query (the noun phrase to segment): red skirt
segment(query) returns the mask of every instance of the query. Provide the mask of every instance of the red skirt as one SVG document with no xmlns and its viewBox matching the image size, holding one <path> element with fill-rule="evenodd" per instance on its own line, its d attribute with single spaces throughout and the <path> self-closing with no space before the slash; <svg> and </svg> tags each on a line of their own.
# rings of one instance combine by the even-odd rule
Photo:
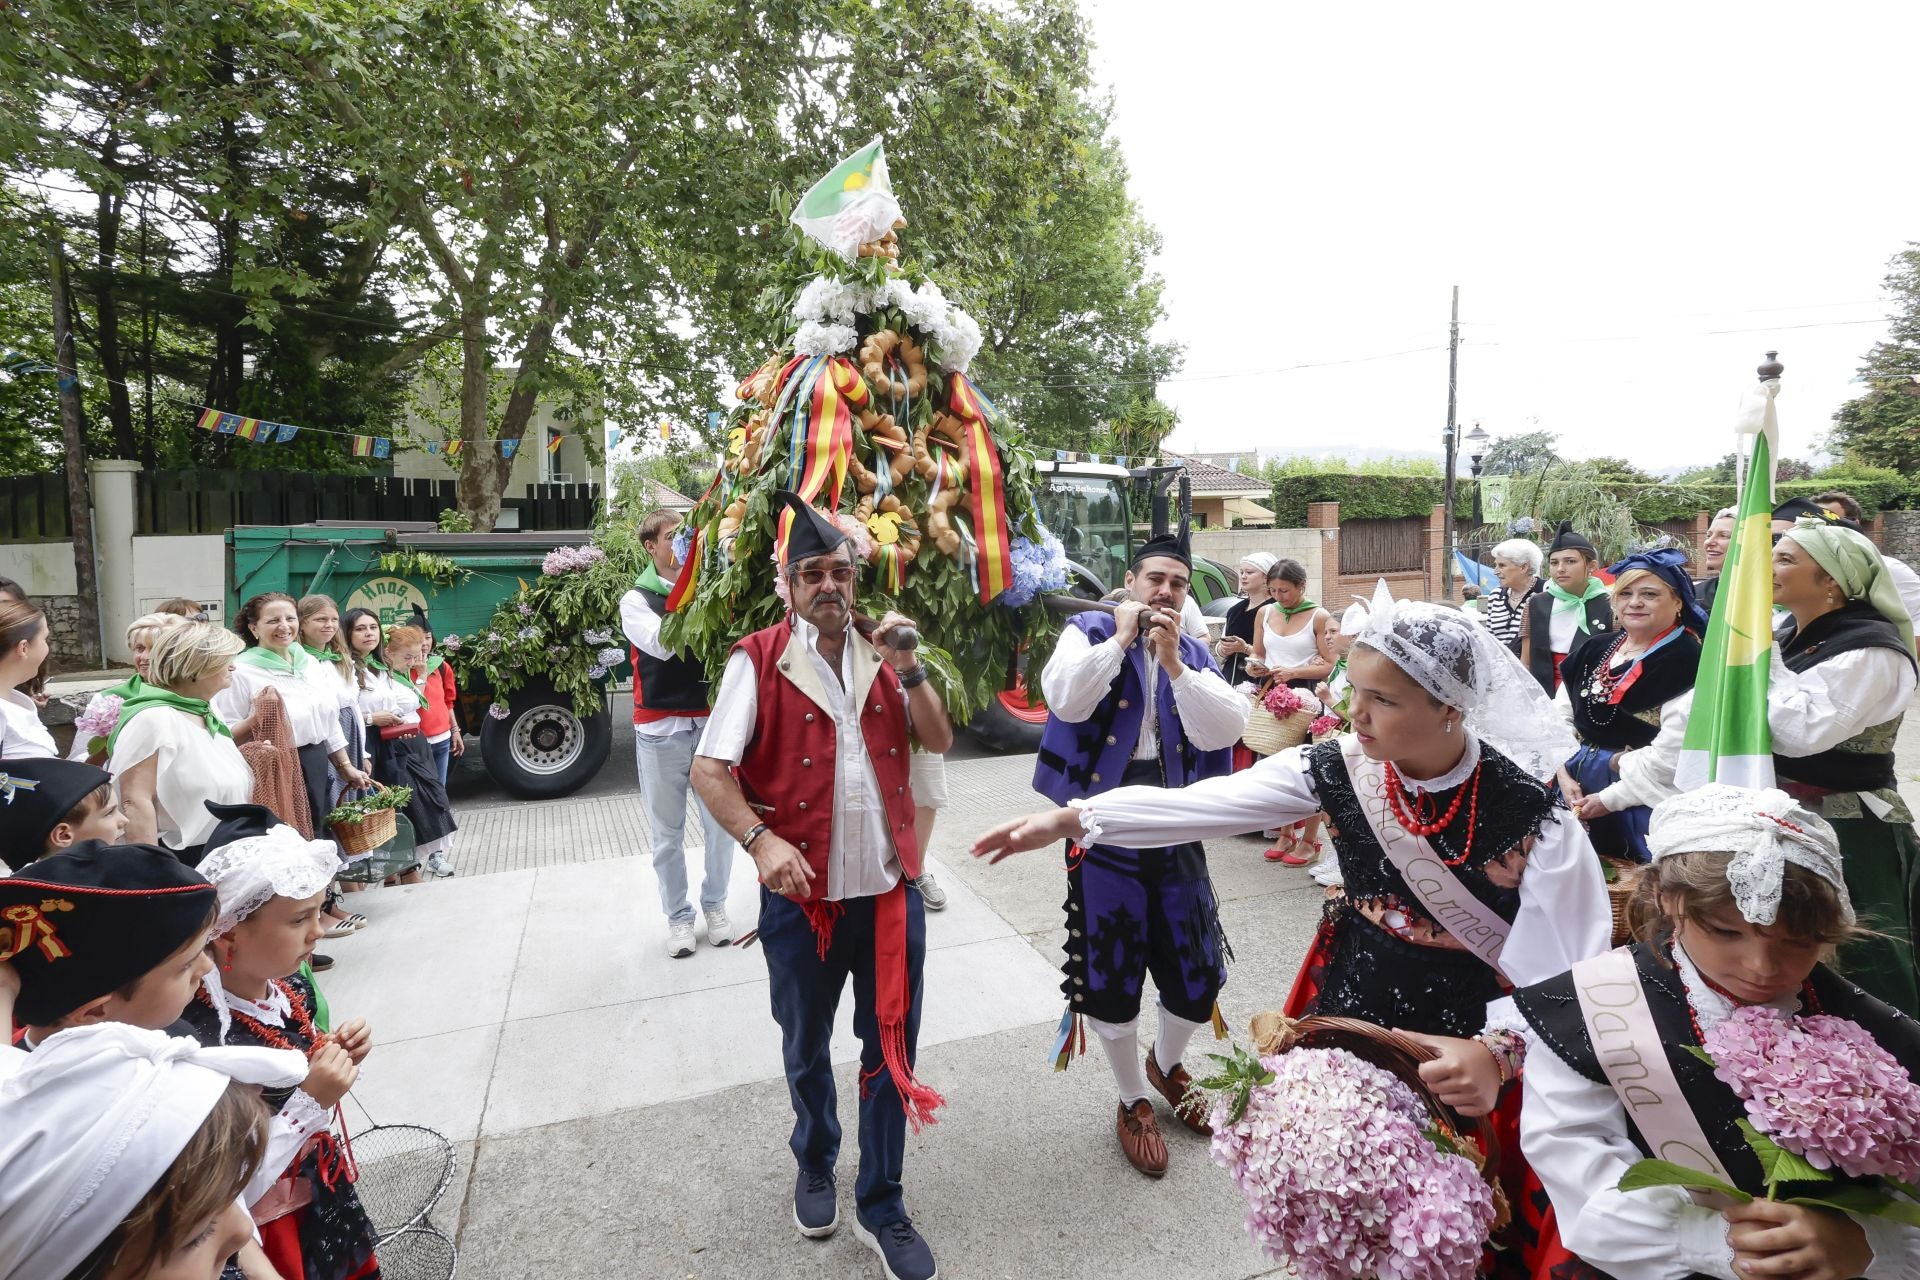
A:
<svg viewBox="0 0 1920 1280">
<path fill-rule="evenodd" d="M 284 1280 L 300 1280 L 307 1275 L 300 1241 L 298 1226 L 301 1215 L 308 1210 L 301 1209 L 281 1216 L 259 1226 L 262 1248 L 268 1260 Z M 370 1256 L 365 1264 L 346 1280 L 362 1280 L 380 1275 L 378 1259 Z"/>
</svg>

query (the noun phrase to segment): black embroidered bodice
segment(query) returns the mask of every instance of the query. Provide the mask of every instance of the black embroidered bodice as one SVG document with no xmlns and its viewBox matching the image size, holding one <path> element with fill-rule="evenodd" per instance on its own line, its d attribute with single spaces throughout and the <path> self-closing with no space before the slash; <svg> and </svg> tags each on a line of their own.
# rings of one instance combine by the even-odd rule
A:
<svg viewBox="0 0 1920 1280">
<path fill-rule="evenodd" d="M 1624 632 L 1604 632 L 1585 637 L 1565 659 L 1561 673 L 1568 690 L 1575 730 L 1582 742 L 1614 751 L 1647 746 L 1659 732 L 1659 713 L 1664 704 L 1694 687 L 1700 658 L 1700 643 L 1689 633 L 1683 633 L 1640 660 L 1638 674 L 1616 704 L 1594 694 L 1594 677 L 1617 651 Z"/>
</svg>

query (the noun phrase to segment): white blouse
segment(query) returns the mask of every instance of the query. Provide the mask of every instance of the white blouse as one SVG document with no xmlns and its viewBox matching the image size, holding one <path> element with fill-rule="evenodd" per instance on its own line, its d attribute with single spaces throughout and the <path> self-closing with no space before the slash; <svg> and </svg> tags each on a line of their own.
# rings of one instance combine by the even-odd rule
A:
<svg viewBox="0 0 1920 1280">
<path fill-rule="evenodd" d="M 1619 1280 L 1679 1280 L 1695 1272 L 1735 1280 L 1726 1222 L 1719 1211 L 1696 1204 L 1683 1188 L 1659 1187 L 1623 1192 L 1616 1189 L 1621 1176 L 1643 1156 L 1629 1137 L 1624 1110 L 1611 1086 L 1594 1083 L 1561 1060 L 1523 1020 L 1517 1024 L 1528 1042 L 1520 1123 L 1522 1151 L 1553 1202 L 1562 1242 L 1575 1255 Z M 1920 1229 L 1878 1218 L 1855 1218 L 1865 1232 L 1875 1260 L 1863 1274 L 1869 1280 L 1888 1280 L 1920 1274 Z M 1732 1004 L 1708 987 L 1682 949 L 1675 948 L 1680 972 L 1702 1031 L 1717 1025 L 1731 1015 Z M 1784 998 L 1776 1007 L 1798 1011 L 1798 993 Z"/>
<path fill-rule="evenodd" d="M 206 802 L 237 804 L 250 802 L 253 783 L 252 773 L 232 738 L 211 733 L 197 716 L 162 705 L 136 714 L 119 732 L 106 768 L 117 777 L 151 757 L 156 758 L 154 799 L 159 842 L 176 850 L 206 842 L 218 821 L 205 807 Z"/>
<path fill-rule="evenodd" d="M 1132 653 L 1122 649 L 1113 635 L 1096 645 L 1077 627 L 1062 628 L 1054 651 L 1041 674 L 1042 689 L 1052 714 L 1072 724 L 1089 719 L 1112 688 L 1125 663 L 1139 659 L 1145 671 L 1146 707 L 1132 759 L 1157 759 L 1157 684 L 1166 675 L 1160 663 L 1146 654 L 1142 641 Z M 1247 698 L 1233 689 L 1217 671 L 1185 667 L 1169 685 L 1189 742 L 1201 751 L 1220 750 L 1232 746 L 1243 734 L 1251 705 Z"/>
<path fill-rule="evenodd" d="M 1843 653 L 1796 674 L 1787 668 L 1777 645 L 1773 648 L 1768 694 L 1768 716 L 1775 754 L 1791 758 L 1823 752 L 1900 713 L 1912 698 L 1916 687 L 1915 667 L 1894 650 L 1878 647 Z M 1674 779 L 1695 694 L 1691 691 L 1663 705 L 1660 731 L 1653 743 L 1620 757 L 1620 781 L 1596 794 L 1611 813 L 1638 805 L 1652 806 L 1678 793 Z"/>
<path fill-rule="evenodd" d="M 30 696 L 16 689 L 9 689 L 0 701 L 0 759 L 15 759 L 58 756 L 58 751 L 51 734 L 41 721 L 38 707 Z"/>
<path fill-rule="evenodd" d="M 1303 821 L 1322 809 L 1301 746 L 1270 756 L 1239 772 L 1173 789 L 1145 786 L 1124 787 L 1072 804 L 1080 811 L 1088 838 L 1125 848 L 1146 848 L 1255 832 Z M 1501 955 L 1501 969 L 1516 986 L 1542 982 L 1611 947 L 1612 916 L 1600 864 L 1581 825 L 1564 812 L 1542 826 L 1519 886 L 1520 906 Z M 1446 776 L 1431 780 L 1402 778 L 1415 791 L 1442 791 L 1464 782 L 1480 759 L 1477 738 L 1468 733 L 1463 758 Z"/>
<path fill-rule="evenodd" d="M 421 707 L 417 697 L 388 674 L 379 671 L 369 670 L 365 673 L 365 687 L 357 690 L 357 703 L 363 722 L 370 723 L 370 717 L 378 712 L 387 711 L 396 715 L 402 724 L 419 724 Z"/>
<path fill-rule="evenodd" d="M 231 725 L 237 725 L 252 715 L 256 698 L 266 688 L 276 689 L 285 705 L 296 748 L 324 744 L 329 754 L 345 749 L 346 743 L 338 712 L 341 702 L 335 674 L 325 669 L 329 665 L 311 660 L 297 676 L 273 672 L 246 662 L 235 663 L 230 684 L 212 699 L 212 709 Z"/>
</svg>

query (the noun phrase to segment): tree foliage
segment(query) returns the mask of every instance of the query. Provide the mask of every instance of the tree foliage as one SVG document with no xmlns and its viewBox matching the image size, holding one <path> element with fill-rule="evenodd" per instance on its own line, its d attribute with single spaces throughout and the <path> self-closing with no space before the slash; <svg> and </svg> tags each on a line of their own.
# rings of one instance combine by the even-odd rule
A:
<svg viewBox="0 0 1920 1280">
<path fill-rule="evenodd" d="M 1896 301 L 1887 339 L 1873 345 L 1859 369 L 1859 376 L 1871 389 L 1840 407 L 1828 443 L 1853 463 L 1892 468 L 1910 475 L 1920 473 L 1920 243 L 1915 243 L 1894 256 L 1883 285 Z"/>
<path fill-rule="evenodd" d="M 1482 458 L 1482 475 L 1493 476 L 1538 474 L 1561 459 L 1557 449 L 1558 436 L 1550 431 L 1539 430 L 1518 435 L 1497 437 Z"/>
</svg>

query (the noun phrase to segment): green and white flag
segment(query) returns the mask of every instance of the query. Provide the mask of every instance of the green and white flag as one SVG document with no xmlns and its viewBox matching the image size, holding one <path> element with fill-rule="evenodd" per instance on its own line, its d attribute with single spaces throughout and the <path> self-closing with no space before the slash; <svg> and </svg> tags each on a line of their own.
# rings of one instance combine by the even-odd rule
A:
<svg viewBox="0 0 1920 1280">
<path fill-rule="evenodd" d="M 884 237 L 903 213 L 891 189 L 885 153 L 879 137 L 849 156 L 804 193 L 790 220 L 812 238 L 852 262 L 859 246 Z"/>
<path fill-rule="evenodd" d="M 1776 378 L 1763 383 L 1746 397 L 1736 431 L 1753 438 L 1741 484 L 1734 534 L 1724 564 L 1700 660 L 1698 676 L 1675 781 L 1683 792 L 1713 781 L 1754 788 L 1775 786 L 1767 703 L 1773 641 L 1772 626 L 1771 513 L 1778 432 L 1774 401 L 1779 384 Z"/>
</svg>

